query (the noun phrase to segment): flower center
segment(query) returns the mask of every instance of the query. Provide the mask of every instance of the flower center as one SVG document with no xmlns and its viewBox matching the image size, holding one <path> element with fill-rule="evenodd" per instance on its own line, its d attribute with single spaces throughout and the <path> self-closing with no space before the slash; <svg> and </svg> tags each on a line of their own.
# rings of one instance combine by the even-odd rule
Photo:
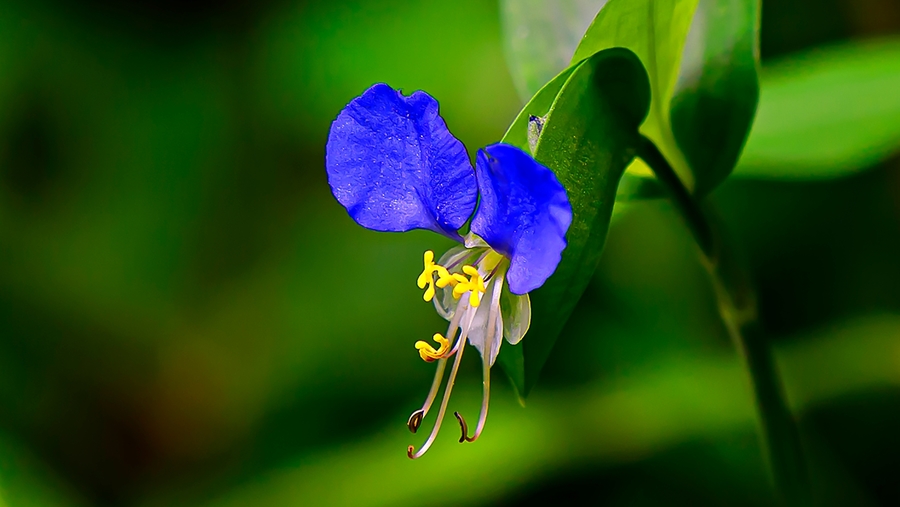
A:
<svg viewBox="0 0 900 507">
<path fill-rule="evenodd" d="M 455 273 L 451 274 L 447 268 L 434 262 L 434 252 L 429 250 L 424 253 L 424 268 L 417 280 L 418 287 L 425 290 L 422 298 L 426 301 L 431 301 L 435 295 L 435 287 L 442 288 L 449 286 L 453 287 L 452 295 L 454 299 L 458 299 L 466 293 L 470 293 L 469 305 L 476 309 L 480 303 L 480 298 L 486 291 L 485 281 L 479 269 L 474 265 L 464 265 L 461 273 Z M 502 259 L 501 255 L 490 249 L 486 254 L 482 255 L 476 263 L 484 272 L 489 273 L 493 271 Z"/>
</svg>

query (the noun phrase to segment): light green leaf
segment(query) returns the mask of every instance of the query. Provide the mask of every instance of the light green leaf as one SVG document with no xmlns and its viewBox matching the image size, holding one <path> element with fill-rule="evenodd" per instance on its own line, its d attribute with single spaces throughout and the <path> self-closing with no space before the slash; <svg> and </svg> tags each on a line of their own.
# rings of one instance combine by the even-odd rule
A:
<svg viewBox="0 0 900 507">
<path fill-rule="evenodd" d="M 719 185 L 734 169 L 754 118 L 759 92 L 757 71 L 759 58 L 759 0 L 699 0 L 685 46 L 678 79 L 670 106 L 670 120 L 674 137 L 694 176 L 694 195 L 703 195 Z"/>
<path fill-rule="evenodd" d="M 859 172 L 900 151 L 900 38 L 896 37 L 873 41 L 856 41 L 825 48 L 818 48 L 788 56 L 762 70 L 760 103 L 756 121 L 735 174 L 744 177 L 766 179 L 824 179 L 840 177 Z"/>
<path fill-rule="evenodd" d="M 589 24 L 607 0 L 501 0 L 500 5 L 506 55 L 512 78 L 523 101 L 527 101 L 548 81 L 568 66 L 573 54 Z"/>
<path fill-rule="evenodd" d="M 566 189 L 573 209 L 573 221 L 567 234 L 568 245 L 554 275 L 540 288 L 530 294 L 532 306 L 532 326 L 520 345 L 502 347 L 499 360 L 522 397 L 530 391 L 554 344 L 597 266 L 606 238 L 619 181 L 634 156 L 634 148 L 639 141 L 638 127 L 646 116 L 650 101 L 650 88 L 645 70 L 635 54 L 623 48 L 612 48 L 595 54 L 550 82 L 522 111 L 502 141 L 528 150 L 528 122 L 531 117 L 544 117 L 543 127 L 533 153 L 536 159 L 553 170 Z M 548 109 L 547 97 L 556 95 Z"/>
<path fill-rule="evenodd" d="M 679 74 L 679 69 L 685 41 L 699 0 L 675 0 L 665 1 L 643 0 L 610 0 L 601 10 L 585 34 L 573 57 L 572 62 L 577 62 L 601 50 L 614 47 L 628 48 L 638 56 L 646 68 L 652 94 L 650 112 L 640 130 L 655 143 L 688 188 L 693 188 L 694 178 L 676 143 L 670 127 L 669 110 L 671 100 Z M 651 176 L 644 166 L 635 165 L 644 169 L 637 176 Z"/>
</svg>

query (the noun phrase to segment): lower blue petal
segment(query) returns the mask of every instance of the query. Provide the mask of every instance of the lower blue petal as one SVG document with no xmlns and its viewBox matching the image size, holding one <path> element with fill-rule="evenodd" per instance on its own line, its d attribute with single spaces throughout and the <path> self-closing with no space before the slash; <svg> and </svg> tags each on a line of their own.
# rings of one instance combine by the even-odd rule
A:
<svg viewBox="0 0 900 507">
<path fill-rule="evenodd" d="M 551 170 L 534 160 L 529 154 L 514 146 L 503 144 L 496 144 L 479 150 L 476 161 L 476 171 L 481 200 L 471 224 L 471 231 L 486 241 L 490 246 L 510 259 L 510 267 L 507 275 L 510 291 L 516 294 L 525 294 L 541 286 L 555 270 L 560 261 L 562 251 L 567 245 L 565 236 L 572 219 L 572 210 L 564 188 Z"/>
<path fill-rule="evenodd" d="M 417 91 L 407 97 L 385 84 L 376 84 L 347 105 L 332 124 L 326 147 L 326 169 L 333 194 L 355 221 L 364 227 L 379 231 L 406 231 L 419 228 L 429 229 L 459 240 L 458 230 L 469 218 L 476 205 L 477 189 L 474 172 L 463 144 L 450 133 L 440 115 L 437 101 L 425 92 Z"/>
</svg>

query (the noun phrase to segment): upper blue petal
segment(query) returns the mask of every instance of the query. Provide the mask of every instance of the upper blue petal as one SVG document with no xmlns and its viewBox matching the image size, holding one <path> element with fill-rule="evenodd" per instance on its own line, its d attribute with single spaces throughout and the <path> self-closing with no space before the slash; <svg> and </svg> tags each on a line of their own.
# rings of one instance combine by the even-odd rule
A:
<svg viewBox="0 0 900 507">
<path fill-rule="evenodd" d="M 565 236 L 572 219 L 572 211 L 565 189 L 551 170 L 534 160 L 529 154 L 514 146 L 503 144 L 496 144 L 479 150 L 476 161 L 476 170 L 481 200 L 471 224 L 471 231 L 486 241 L 490 246 L 511 259 L 507 277 L 511 293 L 524 294 L 541 286 L 555 270 L 560 261 L 562 252 L 567 244 Z"/>
<path fill-rule="evenodd" d="M 440 115 L 437 101 L 425 92 L 417 91 L 407 97 L 385 84 L 376 84 L 347 105 L 332 124 L 326 147 L 326 169 L 333 194 L 358 224 L 370 229 L 380 231 L 406 231 L 418 228 L 429 229 L 459 240 L 458 230 L 470 217 L 475 207 L 477 196 L 477 186 L 473 169 L 463 144 L 450 133 Z"/>
</svg>

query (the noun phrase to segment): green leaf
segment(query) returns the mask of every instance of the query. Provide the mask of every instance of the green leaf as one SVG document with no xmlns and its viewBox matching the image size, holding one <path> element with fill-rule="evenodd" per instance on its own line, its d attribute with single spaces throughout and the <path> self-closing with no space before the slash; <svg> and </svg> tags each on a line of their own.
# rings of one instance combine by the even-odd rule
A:
<svg viewBox="0 0 900 507">
<path fill-rule="evenodd" d="M 653 141 L 673 167 L 688 188 L 693 188 L 694 178 L 677 146 L 670 127 L 669 107 L 678 77 L 682 53 L 698 0 L 675 0 L 665 1 L 643 0 L 611 0 L 602 8 L 585 34 L 573 57 L 572 62 L 577 62 L 607 48 L 624 47 L 636 53 L 647 69 L 652 97 L 649 114 L 639 130 Z M 643 176 L 650 176 L 649 172 L 644 171 Z"/>
<path fill-rule="evenodd" d="M 724 181 L 736 165 L 754 118 L 759 94 L 757 69 L 759 58 L 759 0 L 699 0 L 687 38 L 681 63 L 679 76 L 670 105 L 670 120 L 674 137 L 694 175 L 694 195 L 704 195 Z"/>
<path fill-rule="evenodd" d="M 529 143 L 529 125 L 531 117 L 546 117 L 558 95 L 577 66 L 573 66 L 563 71 L 548 83 L 525 105 L 507 131 L 501 141 L 513 145 L 533 153 Z"/>
<path fill-rule="evenodd" d="M 530 330 L 519 346 L 521 351 L 509 345 L 502 347 L 499 361 L 509 375 L 520 396 L 528 395 L 554 344 L 595 270 L 606 239 L 619 180 L 634 156 L 634 149 L 640 141 L 638 127 L 647 115 L 650 102 L 650 87 L 644 67 L 633 52 L 622 48 L 612 48 L 595 54 L 548 83 L 522 111 L 502 141 L 528 149 L 528 123 L 531 116 L 546 117 L 533 154 L 536 159 L 552 169 L 565 187 L 573 210 L 573 221 L 567 234 L 568 245 L 554 274 L 542 287 L 531 293 L 532 321 Z M 554 96 L 553 104 L 547 109 L 547 97 Z M 525 359 L 516 364 L 520 351 Z"/>
<path fill-rule="evenodd" d="M 900 152 L 900 37 L 873 41 L 857 41 L 824 48 L 818 48 L 788 56 L 762 70 L 760 103 L 756 121 L 735 174 L 744 177 L 766 179 L 829 179 L 856 173 Z"/>
<path fill-rule="evenodd" d="M 501 0 L 500 4 L 506 56 L 512 78 L 521 97 L 526 101 L 554 76 L 568 67 L 572 56 L 585 31 L 606 0 L 569 0 L 565 2 L 549 2 L 545 0 Z"/>
</svg>

